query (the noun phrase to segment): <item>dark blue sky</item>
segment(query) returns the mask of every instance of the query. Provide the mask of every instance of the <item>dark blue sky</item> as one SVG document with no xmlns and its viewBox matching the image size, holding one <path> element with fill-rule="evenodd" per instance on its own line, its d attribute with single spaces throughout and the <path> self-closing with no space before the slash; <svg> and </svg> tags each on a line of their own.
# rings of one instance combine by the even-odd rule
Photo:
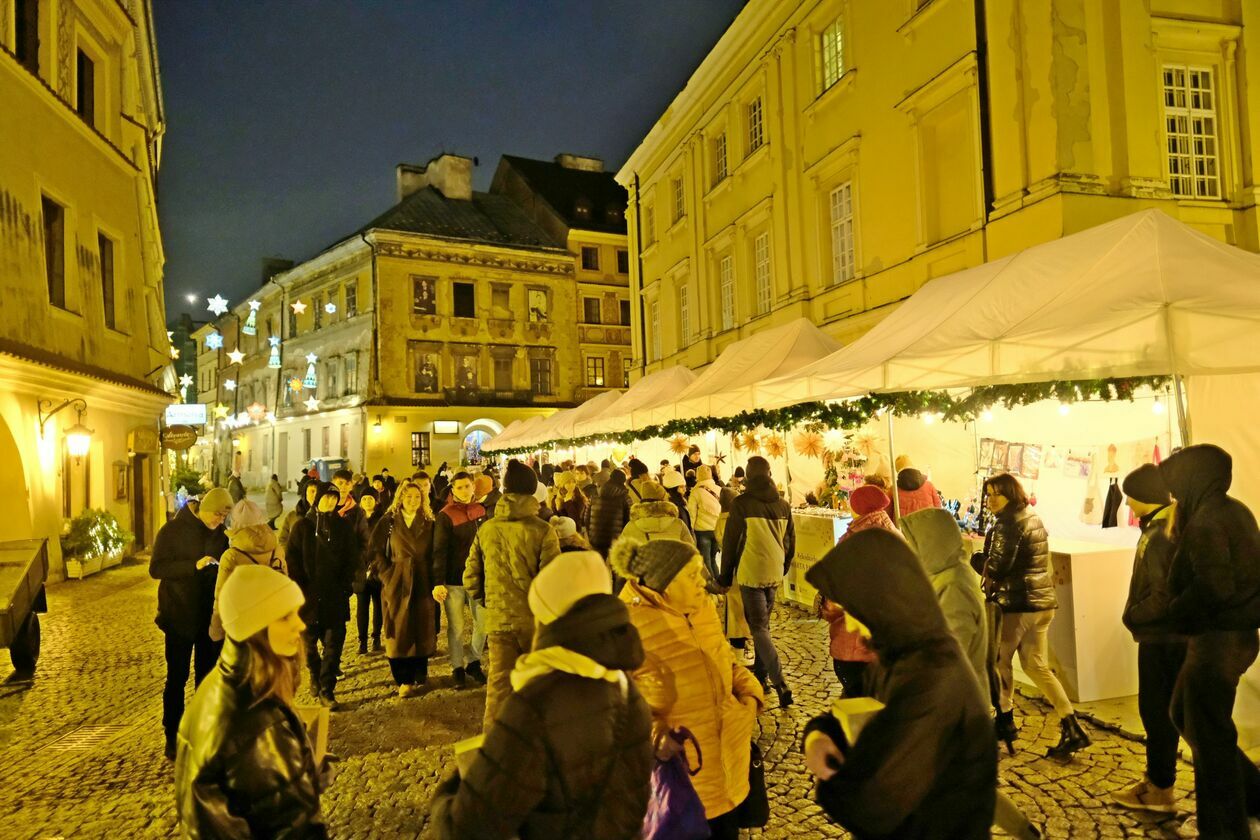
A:
<svg viewBox="0 0 1260 840">
<path fill-rule="evenodd" d="M 219 292 L 235 302 L 256 288 L 264 255 L 303 260 L 389 207 L 394 199 L 394 166 L 400 162 L 423 163 L 441 150 L 480 157 L 475 184 L 485 190 L 501 153 L 550 159 L 561 150 L 598 156 L 615 172 L 743 6 L 745 0 L 445 0 L 373 2 L 346 0 L 156 0 L 155 16 L 168 125 L 160 175 L 160 214 L 167 261 L 165 274 L 168 316 L 189 309 L 185 294 L 199 293 L 193 317 L 206 318 L 204 298 Z"/>
</svg>

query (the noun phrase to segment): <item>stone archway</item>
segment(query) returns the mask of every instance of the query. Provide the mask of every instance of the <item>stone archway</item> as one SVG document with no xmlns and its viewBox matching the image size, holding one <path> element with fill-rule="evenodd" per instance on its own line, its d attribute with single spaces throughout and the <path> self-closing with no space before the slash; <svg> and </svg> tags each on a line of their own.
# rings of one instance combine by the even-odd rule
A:
<svg viewBox="0 0 1260 840">
<path fill-rule="evenodd" d="M 488 418 L 481 418 L 464 425 L 464 435 L 461 445 L 461 463 L 468 464 L 477 464 L 482 462 L 481 450 L 484 445 L 503 430 L 503 426 L 496 421 Z"/>
<path fill-rule="evenodd" d="M 14 474 L 20 478 L 20 486 L 23 497 L 19 504 L 7 507 L 5 516 L 0 517 L 0 542 L 11 540 L 28 539 L 35 537 L 32 516 L 32 489 L 28 482 L 28 476 L 21 450 L 5 419 L 0 415 L 0 464 L 6 465 L 6 473 L 9 468 L 14 468 Z"/>
</svg>

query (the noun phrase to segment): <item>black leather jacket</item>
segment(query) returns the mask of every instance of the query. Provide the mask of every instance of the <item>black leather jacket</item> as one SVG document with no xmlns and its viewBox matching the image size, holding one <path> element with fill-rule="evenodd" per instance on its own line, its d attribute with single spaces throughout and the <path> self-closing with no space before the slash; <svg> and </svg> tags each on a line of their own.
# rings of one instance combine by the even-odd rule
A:
<svg viewBox="0 0 1260 840">
<path fill-rule="evenodd" d="M 303 724 L 292 709 L 274 698 L 256 702 L 245 677 L 246 649 L 228 638 L 215 670 L 204 679 L 180 722 L 175 770 L 176 805 L 184 831 L 188 838 L 326 838 L 328 834 L 319 806 L 321 781 Z"/>
<path fill-rule="evenodd" d="M 998 515 L 986 538 L 985 550 L 979 571 L 985 579 L 985 592 L 1007 612 L 1015 613 L 1046 611 L 1057 607 L 1047 533 L 1041 520 L 1026 506 L 1016 510 L 1008 506 Z"/>
</svg>

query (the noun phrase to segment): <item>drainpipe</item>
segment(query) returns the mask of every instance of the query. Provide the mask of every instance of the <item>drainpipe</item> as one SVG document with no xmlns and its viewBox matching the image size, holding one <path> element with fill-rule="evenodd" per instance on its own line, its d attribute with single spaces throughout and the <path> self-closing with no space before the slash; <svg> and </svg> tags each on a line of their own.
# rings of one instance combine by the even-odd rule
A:
<svg viewBox="0 0 1260 840">
<path fill-rule="evenodd" d="M 983 217 L 982 222 L 986 224 L 995 200 L 995 191 L 992 167 L 992 146 L 986 12 L 986 0 L 974 0 L 975 51 L 976 55 L 980 137 L 983 198 Z"/>
<path fill-rule="evenodd" d="M 371 355 L 369 367 L 369 397 L 373 396 L 379 382 L 380 334 L 380 309 L 378 293 L 378 268 L 377 253 L 374 243 L 368 240 L 366 233 L 360 233 L 360 237 L 369 248 L 371 253 L 372 337 L 370 348 Z M 366 400 L 360 403 L 362 419 L 361 426 L 362 430 L 361 434 L 362 452 L 360 463 L 365 474 L 367 471 L 368 425 L 368 414 Z"/>
<path fill-rule="evenodd" d="M 643 272 L 640 191 L 640 181 L 637 170 L 634 175 L 635 199 L 635 239 L 637 271 L 637 288 L 631 289 L 632 293 L 637 297 L 640 310 L 639 326 L 642 369 L 645 369 L 648 354 L 645 323 L 645 312 L 643 298 L 641 293 L 643 282 Z"/>
</svg>

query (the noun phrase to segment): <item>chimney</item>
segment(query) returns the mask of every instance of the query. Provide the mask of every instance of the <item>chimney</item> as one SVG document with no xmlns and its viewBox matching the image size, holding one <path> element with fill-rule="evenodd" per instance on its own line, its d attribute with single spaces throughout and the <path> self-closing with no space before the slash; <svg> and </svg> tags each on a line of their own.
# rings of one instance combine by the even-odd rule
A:
<svg viewBox="0 0 1260 840">
<path fill-rule="evenodd" d="M 472 196 L 471 171 L 476 159 L 452 154 L 442 154 L 422 166 L 410 164 L 400 164 L 396 166 L 397 202 L 426 187 L 432 186 L 441 192 L 445 198 L 455 200 L 470 200 Z"/>
<path fill-rule="evenodd" d="M 604 163 L 602 159 L 566 153 L 561 153 L 555 157 L 554 162 L 564 168 L 569 169 L 590 172 L 600 173 L 604 172 Z"/>
</svg>

